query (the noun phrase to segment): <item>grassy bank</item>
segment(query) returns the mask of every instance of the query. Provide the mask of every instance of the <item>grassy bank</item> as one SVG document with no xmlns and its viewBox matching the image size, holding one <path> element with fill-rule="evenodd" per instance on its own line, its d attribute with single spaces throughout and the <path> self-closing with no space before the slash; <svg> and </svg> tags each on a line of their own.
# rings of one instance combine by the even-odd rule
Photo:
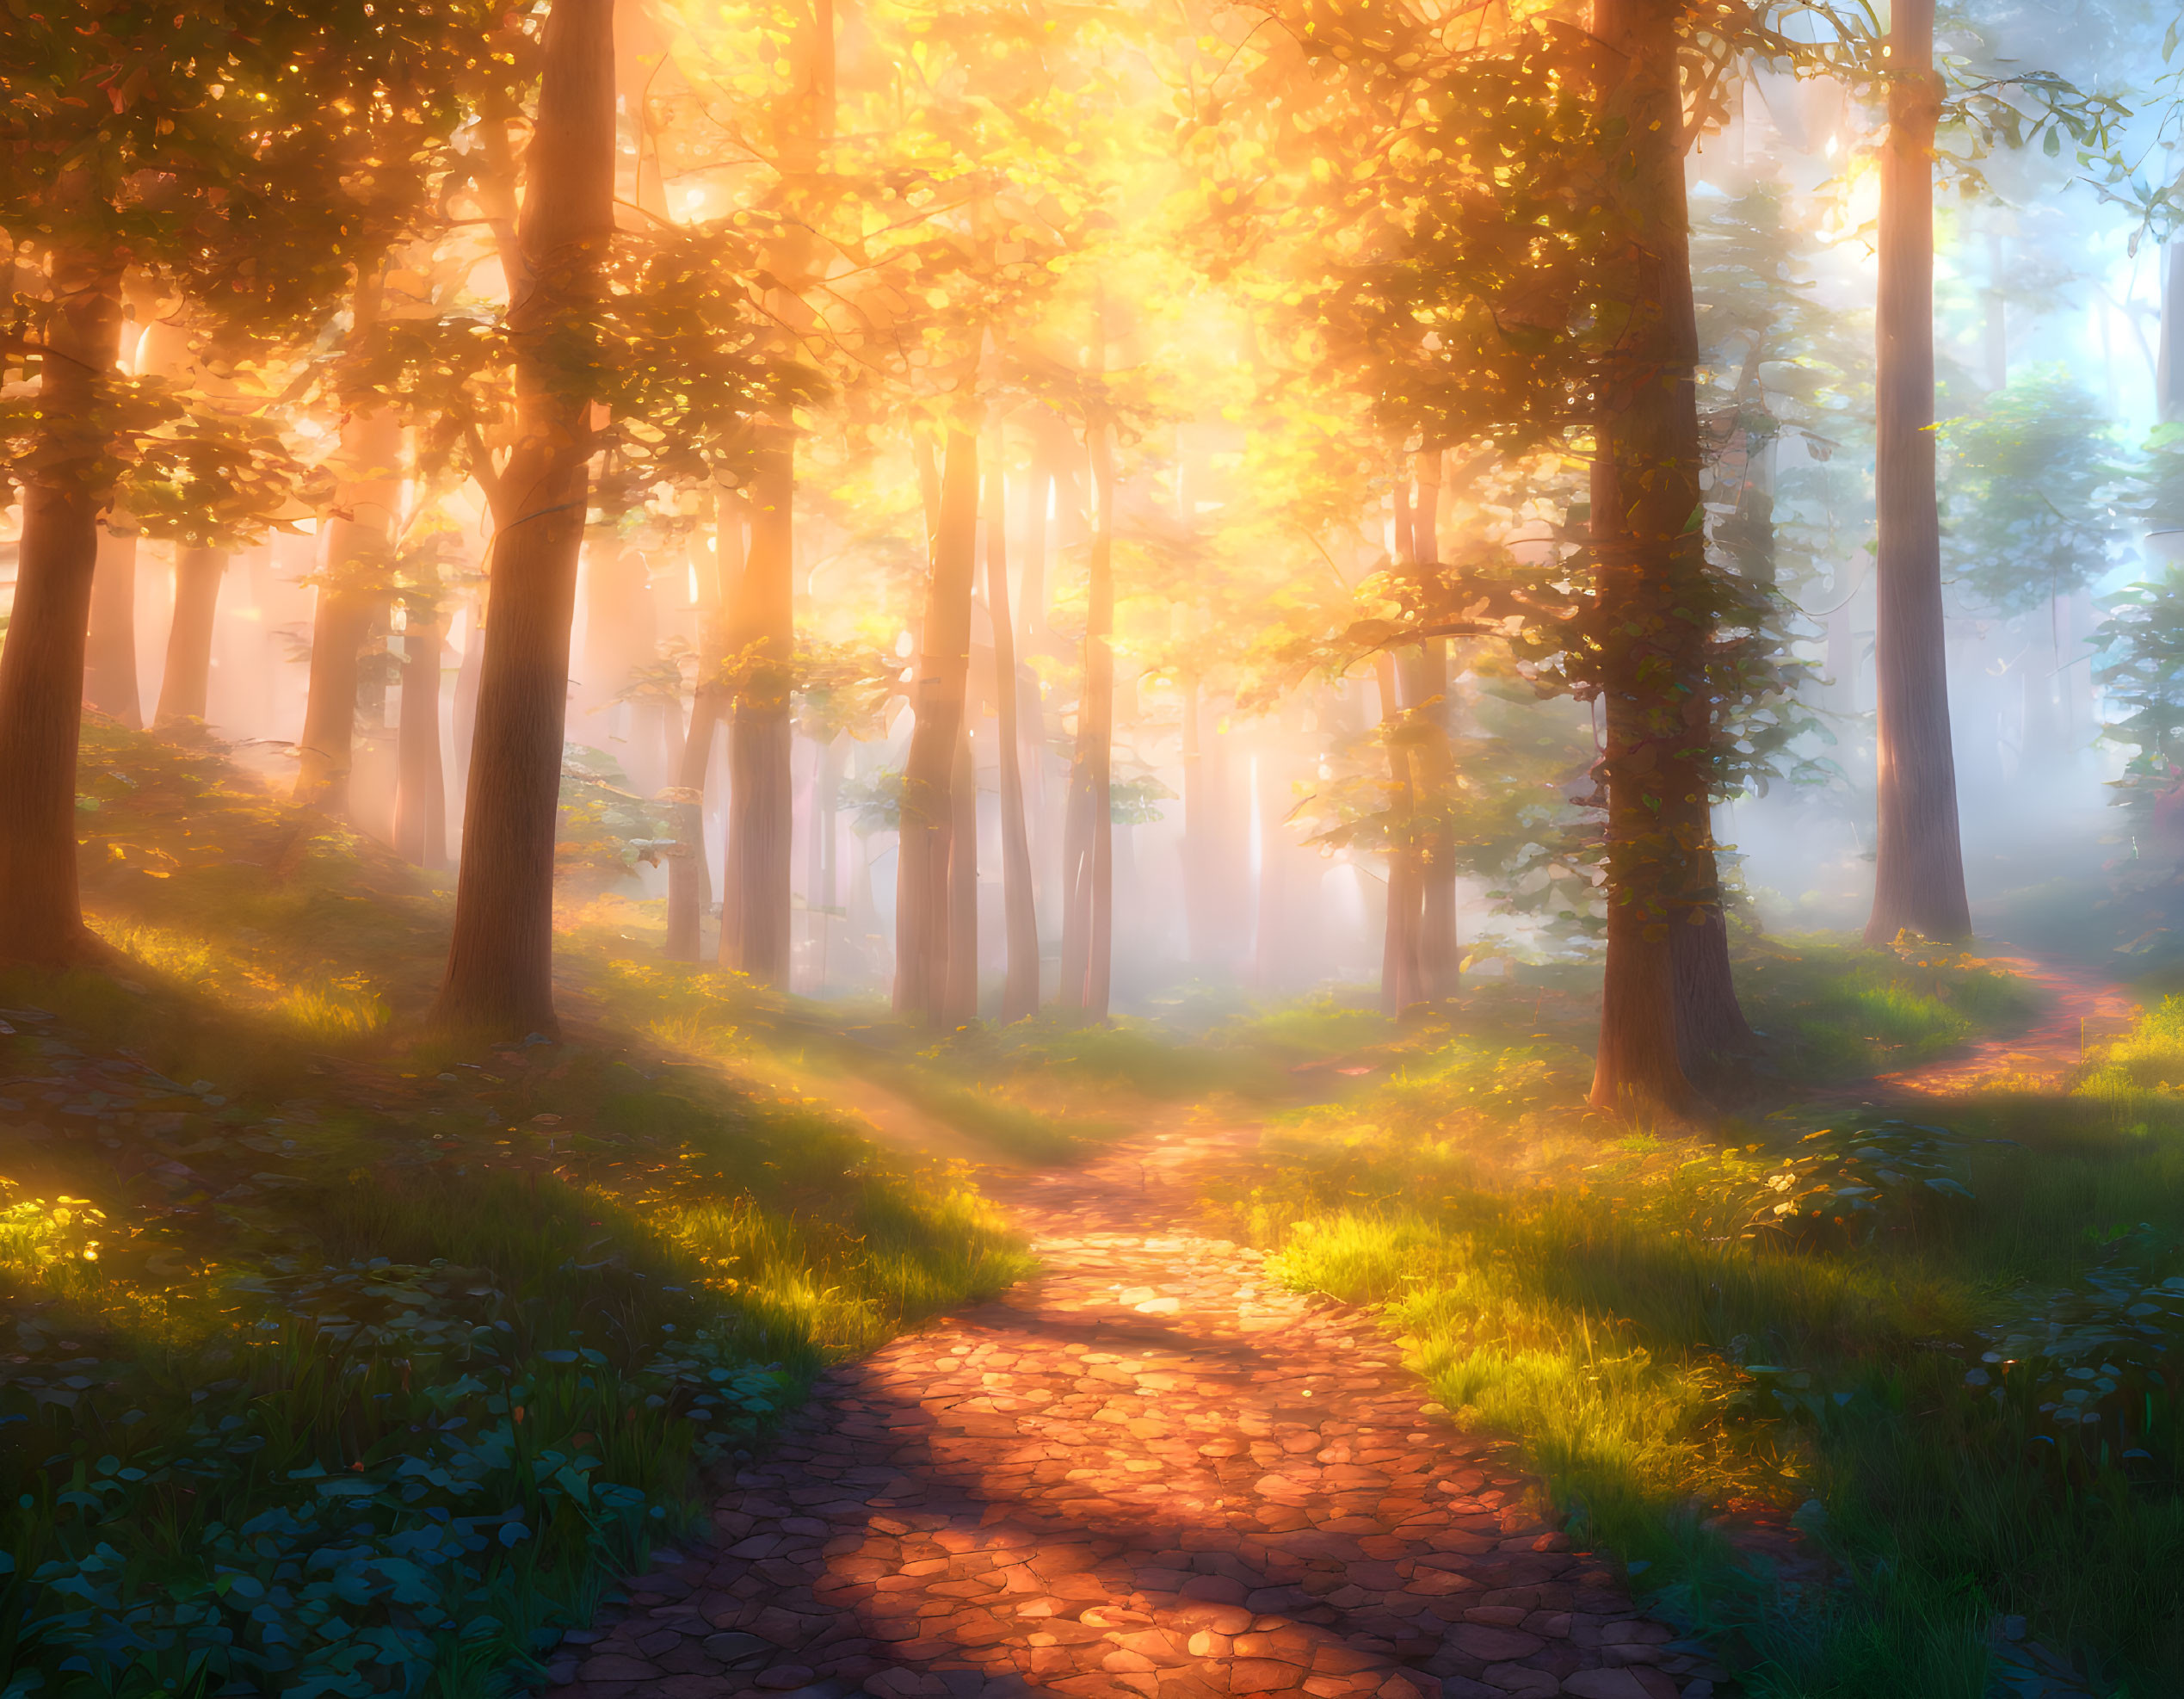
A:
<svg viewBox="0 0 2184 1699">
<path fill-rule="evenodd" d="M 1263 1161 L 1212 1201 L 1236 1233 L 1282 1251 L 1277 1267 L 1290 1284 L 1385 1307 L 1439 1398 L 1461 1422 L 1517 1436 L 1582 1533 L 1629 1560 L 1635 1583 L 1729 1644 L 1756 1696 L 1980 1695 L 2033 1667 L 2032 1642 L 2077 1656 L 2094 1690 L 2148 1696 L 2184 1690 L 2184 1003 L 2158 1011 L 2064 1097 L 2001 1097 L 1951 1105 L 1946 1127 L 1786 1115 L 1700 1137 L 1635 1135 L 1584 1113 L 1585 1058 L 1547 1038 L 1515 1045 L 1453 1035 L 1354 1097 L 1295 1114 L 1269 1136 Z M 1871 1010 L 1897 970 L 1887 960 L 1800 940 L 1792 1007 Z M 1826 1572 L 1771 1573 L 1745 1531 L 1794 1528 Z M 1984 987 L 1977 1013 L 1947 980 L 1925 993 L 1964 1036 L 2023 999 Z M 1824 1012 L 1817 1053 L 1847 1030 Z M 1829 982 L 1824 966 L 1840 949 L 1854 970 Z M 1944 1025 L 1912 1003 L 1919 1031 Z"/>
<path fill-rule="evenodd" d="M 438 971 L 446 890 L 339 830 L 291 813 L 218 757 L 104 727 L 87 747 L 87 888 L 98 928 L 132 959 L 113 972 L 0 979 L 0 1694 L 133 1696 L 251 1690 L 318 1695 L 492 1691 L 663 1536 L 691 1530 L 696 1469 L 750 1443 L 824 1364 L 1021 1276 L 1028 1263 L 960 1170 L 889 1157 L 817 1105 L 740 1087 L 721 1070 L 657 1041 L 608 977 L 578 960 L 565 992 L 571 1041 L 464 1052 L 404 1037 Z"/>
</svg>

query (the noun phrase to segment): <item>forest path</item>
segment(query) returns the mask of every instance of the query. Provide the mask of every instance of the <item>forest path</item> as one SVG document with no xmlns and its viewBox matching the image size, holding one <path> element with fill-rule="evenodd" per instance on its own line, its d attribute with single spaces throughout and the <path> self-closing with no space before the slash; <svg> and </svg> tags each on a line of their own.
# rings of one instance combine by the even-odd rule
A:
<svg viewBox="0 0 2184 1699">
<path fill-rule="evenodd" d="M 1822 1100 L 1854 1100 L 1868 1105 L 1885 1092 L 1934 1099 L 1974 1093 L 2007 1078 L 2021 1081 L 2031 1090 L 2060 1090 L 2082 1060 L 2089 1047 L 2115 1036 L 2139 1016 L 2141 1004 L 2095 970 L 2064 966 L 2027 957 L 1993 955 L 1986 958 L 2039 987 L 2047 1002 L 2030 1026 L 2016 1033 L 1976 1041 L 1959 1051 L 1918 1066 L 1878 1075 L 1822 1093 Z"/>
<path fill-rule="evenodd" d="M 1149 1133 L 1076 1170 L 990 1175 L 985 1183 L 1043 1258 L 1043 1272 L 1000 1297 L 830 1372 L 776 1439 L 725 1481 L 713 1516 L 716 1545 L 632 1579 L 626 1612 L 569 1640 L 552 1664 L 556 1699 L 728 1699 L 736 1694 L 990 1699 L 1043 1693 L 1155 1699 L 1286 1693 L 1406 1699 L 1706 1699 L 1719 1671 L 1634 1608 L 1606 1566 L 1554 1529 L 1505 1443 L 1421 1412 L 1422 1387 L 1371 1315 L 1270 1283 L 1260 1252 L 1202 1235 L 1194 1226 L 1201 1175 L 1255 1146 L 1255 1128 L 1194 1128 Z"/>
</svg>

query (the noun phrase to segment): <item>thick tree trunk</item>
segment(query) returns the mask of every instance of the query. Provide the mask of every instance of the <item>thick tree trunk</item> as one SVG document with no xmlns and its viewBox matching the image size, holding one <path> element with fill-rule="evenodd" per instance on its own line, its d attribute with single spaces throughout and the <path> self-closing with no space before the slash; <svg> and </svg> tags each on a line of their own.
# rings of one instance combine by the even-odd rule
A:
<svg viewBox="0 0 2184 1699">
<path fill-rule="evenodd" d="M 118 510 L 109 512 L 98 534 L 96 562 L 89 622 L 83 696 L 85 703 L 134 731 L 143 726 L 135 627 L 136 568 L 139 536 L 133 520 Z"/>
<path fill-rule="evenodd" d="M 114 256 L 61 250 L 52 256 L 51 288 L 57 308 L 45 334 L 51 355 L 40 362 L 39 410 L 44 422 L 35 472 L 22 490 L 22 520 L 14 604 L 0 657 L 0 960 L 58 966 L 96 956 L 102 949 L 82 920 L 77 882 L 76 781 L 87 633 L 99 544 L 97 516 L 110 491 L 96 479 L 108 444 L 94 429 L 118 355 L 121 323 L 121 263 Z"/>
<path fill-rule="evenodd" d="M 1694 385 L 1697 350 L 1691 287 L 1677 59 L 1679 0 L 1598 0 L 1595 28 L 1615 66 L 1603 105 L 1608 118 L 1623 121 L 1628 151 L 1611 190 L 1628 324 L 1597 375 L 1597 443 L 1590 493 L 1596 577 L 1599 684 L 1606 710 L 1607 930 L 1601 1025 L 1591 1097 L 1595 1106 L 1621 1112 L 1685 1114 L 1697 1103 L 1678 1056 L 1672 930 L 1692 913 L 1691 868 L 1712 856 L 1706 833 L 1707 704 L 1703 684 L 1705 634 L 1687 612 L 1706 605 L 1704 536 L 1699 525 L 1700 456 Z"/>
<path fill-rule="evenodd" d="M 441 745 L 441 685 L 445 633 L 441 611 L 410 609 L 402 638 L 400 720 L 398 735 L 398 783 L 394 825 L 395 849 L 404 859 L 429 870 L 445 866 L 447 856 L 446 786 Z"/>
<path fill-rule="evenodd" d="M 558 1035 L 552 986 L 553 868 L 577 565 L 583 534 L 592 437 L 589 397 L 563 387 L 536 351 L 537 337 L 593 295 L 612 235 L 614 143 L 613 0 L 554 0 L 543 34 L 541 83 L 519 234 L 525 275 L 514 285 L 509 321 L 517 333 L 518 439 L 499 479 L 485 652 L 482 665 L 453 942 L 433 1021 L 443 1029 Z"/>
<path fill-rule="evenodd" d="M 914 728 L 904 775 L 898 833 L 895 1009 L 908 1016 L 935 1022 L 948 1019 L 951 1004 L 950 963 L 954 770 L 967 694 L 978 494 L 977 438 L 966 431 L 950 431 L 936 505 L 931 578 L 913 689 Z"/>
<path fill-rule="evenodd" d="M 787 985 L 790 967 L 793 807 L 792 698 L 794 665 L 793 553 L 794 435 L 790 426 L 766 427 L 753 481 L 750 545 L 745 565 L 730 595 L 728 650 L 739 667 L 730 725 L 730 815 L 719 961 L 763 985 Z"/>
<path fill-rule="evenodd" d="M 225 549 L 178 546 L 176 553 L 174 608 L 169 632 L 155 726 L 163 728 L 190 720 L 203 721 L 207 715 L 211 658 L 218 599 L 230 557 Z"/>
<path fill-rule="evenodd" d="M 997 428 L 985 492 L 987 600 L 993 636 L 998 748 L 997 752 L 1006 964 L 1000 1019 L 1008 1023 L 1036 1014 L 1040 1003 L 1040 962 L 1033 875 L 1027 825 L 1021 761 L 1016 648 L 1008 573 L 1003 439 Z"/>
<path fill-rule="evenodd" d="M 1095 523 L 1090 552 L 1083 675 L 1064 844 L 1064 917 L 1059 1005 L 1092 1021 L 1104 1021 L 1108 1014 L 1113 927 L 1113 831 L 1110 795 L 1114 698 L 1112 539 L 1113 535 L 1113 467 L 1105 423 L 1093 427 L 1092 454 L 1095 482 Z"/>
<path fill-rule="evenodd" d="M 1968 939 L 1971 930 L 1963 871 L 1948 700 L 1935 468 L 1933 315 L 1933 159 L 1940 83 L 1933 69 L 1934 0 L 1897 0 L 1892 15 L 1889 135 L 1882 151 L 1876 321 L 1876 631 L 1878 827 L 1874 905 L 1865 933 L 1868 942 L 1884 944 L 1906 928 L 1937 939 Z"/>
<path fill-rule="evenodd" d="M 342 454 L 353 476 L 341 489 L 341 507 L 327 522 L 326 555 L 314 610 L 308 687 L 294 800 L 336 816 L 347 814 L 357 718 L 361 654 L 386 598 L 390 550 L 399 498 L 400 425 L 390 410 L 354 412 L 342 425 Z M 361 324 L 375 311 L 378 284 L 373 281 L 357 289 L 358 317 Z"/>
</svg>

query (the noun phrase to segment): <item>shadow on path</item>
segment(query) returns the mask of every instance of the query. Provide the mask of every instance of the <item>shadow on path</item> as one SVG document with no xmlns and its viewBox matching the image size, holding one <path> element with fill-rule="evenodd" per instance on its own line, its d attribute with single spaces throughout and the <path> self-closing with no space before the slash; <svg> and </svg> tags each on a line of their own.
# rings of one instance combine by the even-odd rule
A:
<svg viewBox="0 0 2184 1699">
<path fill-rule="evenodd" d="M 633 1583 L 627 1614 L 560 1654 L 558 1699 L 720 1699 L 750 1692 L 841 1699 L 853 1693 L 982 1699 L 1045 1692 L 1166 1699 L 1277 1693 L 1446 1699 L 1706 1699 L 1718 1671 L 1632 1607 L 1608 1570 L 1530 1509 L 1533 1486 L 1491 1437 L 1460 1435 L 1428 1406 L 1395 1342 L 1363 1313 L 1271 1286 L 1256 1252 L 1190 1232 L 1200 1166 L 1233 1159 L 1255 1134 L 1218 1128 L 1153 1135 L 1073 1173 L 995 1176 L 990 1185 L 1045 1258 L 1043 1274 L 1006 1295 L 832 1372 L 763 1457 L 743 1467 L 716 1503 L 714 1551 L 669 1564 Z"/>
</svg>

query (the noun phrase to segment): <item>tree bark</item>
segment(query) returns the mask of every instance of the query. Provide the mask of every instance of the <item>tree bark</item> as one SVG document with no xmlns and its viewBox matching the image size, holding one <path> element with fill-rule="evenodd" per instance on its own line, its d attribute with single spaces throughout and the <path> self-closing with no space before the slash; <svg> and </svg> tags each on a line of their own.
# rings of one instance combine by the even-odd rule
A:
<svg viewBox="0 0 2184 1699">
<path fill-rule="evenodd" d="M 1107 426 L 1103 420 L 1092 427 L 1095 523 L 1089 557 L 1088 603 L 1077 730 L 1064 838 L 1064 914 L 1062 968 L 1057 1003 L 1089 1021 L 1104 1021 L 1108 1013 L 1113 924 L 1113 829 L 1110 803 L 1114 662 L 1110 645 L 1114 601 L 1112 570 L 1113 466 Z"/>
<path fill-rule="evenodd" d="M 1418 959 L 1421 995 L 1430 1001 L 1453 998 L 1460 992 L 1461 955 L 1456 901 L 1457 862 L 1455 840 L 1448 816 L 1455 774 L 1453 740 L 1457 729 L 1450 690 L 1448 647 L 1446 639 L 1434 639 L 1417 645 L 1414 659 L 1415 701 L 1429 719 L 1434 734 L 1426 749 L 1428 790 L 1434 818 L 1422 844 L 1420 874 L 1422 888 Z M 1438 511 L 1441 490 L 1442 454 L 1436 448 L 1416 455 L 1416 497 L 1410 516 L 1410 542 L 1416 566 L 1429 597 L 1438 600 Z"/>
<path fill-rule="evenodd" d="M 1375 659 L 1382 711 L 1381 731 L 1390 767 L 1385 917 L 1384 924 L 1381 1004 L 1383 1013 L 1395 1016 L 1424 996 L 1420 955 L 1420 935 L 1424 891 L 1416 817 L 1416 787 L 1405 716 L 1398 692 L 1397 667 L 1385 649 Z"/>
<path fill-rule="evenodd" d="M 743 567 L 742 518 L 737 505 L 714 494 L 708 496 L 714 518 L 714 546 L 709 565 L 699 553 L 700 597 L 703 609 L 696 681 L 689 723 L 682 742 L 674 782 L 677 794 L 672 815 L 678 847 L 669 856 L 665 956 L 670 960 L 694 962 L 701 959 L 701 920 L 711 902 L 710 864 L 706 840 L 705 800 L 725 692 L 718 677 L 725 652 L 724 588 L 739 582 Z"/>
<path fill-rule="evenodd" d="M 386 597 L 390 550 L 399 498 L 400 424 L 390 409 L 353 412 L 342 423 L 342 454 L 353 476 L 340 490 L 341 506 L 327 522 L 326 555 L 314 609 L 308 687 L 293 800 L 338 817 L 347 815 L 358 710 L 360 656 Z M 375 280 L 359 284 L 356 299 L 360 330 L 375 314 L 379 285 Z"/>
<path fill-rule="evenodd" d="M 559 386 L 538 349 L 540 337 L 595 293 L 612 234 L 614 140 L 613 0 L 554 0 L 543 34 L 541 82 L 519 232 L 524 274 L 513 286 L 509 322 L 516 334 L 517 442 L 499 479 L 485 651 L 482 664 L 453 941 L 433 1022 L 442 1029 L 558 1035 L 552 987 L 553 866 L 577 559 L 583 534 L 593 438 L 589 397 Z"/>
<path fill-rule="evenodd" d="M 1678 68 L 1679 0 L 1598 0 L 1595 28 L 1615 66 L 1603 104 L 1606 117 L 1622 121 L 1626 143 L 1609 192 L 1627 323 L 1596 374 L 1597 443 L 1591 482 L 1600 687 L 1606 710 L 1607 931 L 1601 1024 L 1591 1102 L 1616 1112 L 1687 1114 L 1697 1101 L 1678 1057 L 1671 929 L 1690 913 L 1690 868 L 1712 853 L 1705 832 L 1706 787 L 1703 609 L 1706 601 L 1695 386 L 1696 337 L 1691 286 Z"/>
<path fill-rule="evenodd" d="M 1194 965 L 1208 964 L 1215 956 L 1214 882 L 1211 839 L 1215 830 L 1216 815 L 1206 790 L 1201 680 L 1192 673 L 1181 678 L 1181 769 L 1183 825 L 1180 856 L 1188 958 Z"/>
<path fill-rule="evenodd" d="M 764 426 L 752 488 L 751 534 L 748 557 L 731 593 L 727 647 L 737 670 L 730 722 L 730 813 L 719 961 L 763 985 L 787 985 L 790 967 L 793 825 L 793 550 L 794 436 L 791 426 Z"/>
<path fill-rule="evenodd" d="M 132 730 L 141 729 L 142 717 L 135 629 L 136 568 L 139 536 L 130 516 L 117 510 L 109 512 L 98 534 L 96 561 L 89 620 L 83 701 Z"/>
<path fill-rule="evenodd" d="M 977 438 L 960 429 L 950 430 L 939 491 L 932 552 L 933 565 L 913 690 L 914 728 L 904 775 L 898 830 L 896 975 L 893 1005 L 901 1014 L 936 1023 L 948 1019 L 952 1006 L 950 965 L 953 850 L 956 816 L 952 800 L 957 751 L 967 695 L 978 494 Z"/>
<path fill-rule="evenodd" d="M 998 747 L 997 752 L 1006 964 L 1000 1019 L 1006 1024 L 1036 1014 L 1040 1001 L 1040 962 L 1033 875 L 1026 816 L 1020 737 L 1020 695 L 1006 545 L 1006 487 L 1002 433 L 997 427 L 985 491 L 987 598 L 993 638 Z"/>
<path fill-rule="evenodd" d="M 178 546 L 176 553 L 174 608 L 169 632 L 155 728 L 164 728 L 188 720 L 205 720 L 209 689 L 209 671 L 218 600 L 230 557 L 225 549 Z"/>
<path fill-rule="evenodd" d="M 52 256 L 51 290 L 57 309 L 49 324 L 40 377 L 40 453 L 21 494 L 22 518 L 15 600 L 0 658 L 0 960 L 58 967 L 95 957 L 102 950 L 82 921 L 77 868 L 76 779 L 88 626 L 99 546 L 97 516 L 111 492 L 98 472 L 108 444 L 96 427 L 120 348 L 122 264 L 117 256 L 61 250 Z"/>
<path fill-rule="evenodd" d="M 398 737 L 398 783 L 394 825 L 395 850 L 418 867 L 436 870 L 447 863 L 446 785 L 441 754 L 440 708 L 443 646 L 445 642 L 444 615 L 437 609 L 410 608 L 402 637 L 400 718 Z"/>
<path fill-rule="evenodd" d="M 978 837 L 977 776 L 968 713 L 959 727 L 951 774 L 949 858 L 949 891 L 946 1016 L 951 1023 L 960 1025 L 977 1019 L 978 1010 Z"/>
<path fill-rule="evenodd" d="M 1876 633 L 1878 827 L 1874 904 L 1865 933 L 1868 943 L 1885 943 L 1906 929 L 1938 939 L 1968 939 L 1971 930 L 1964 878 L 1948 701 L 1935 469 L 1933 316 L 1933 154 L 1941 89 L 1933 66 L 1934 0 L 1896 0 L 1891 34 L 1890 129 L 1882 151 L 1876 318 Z"/>
</svg>

